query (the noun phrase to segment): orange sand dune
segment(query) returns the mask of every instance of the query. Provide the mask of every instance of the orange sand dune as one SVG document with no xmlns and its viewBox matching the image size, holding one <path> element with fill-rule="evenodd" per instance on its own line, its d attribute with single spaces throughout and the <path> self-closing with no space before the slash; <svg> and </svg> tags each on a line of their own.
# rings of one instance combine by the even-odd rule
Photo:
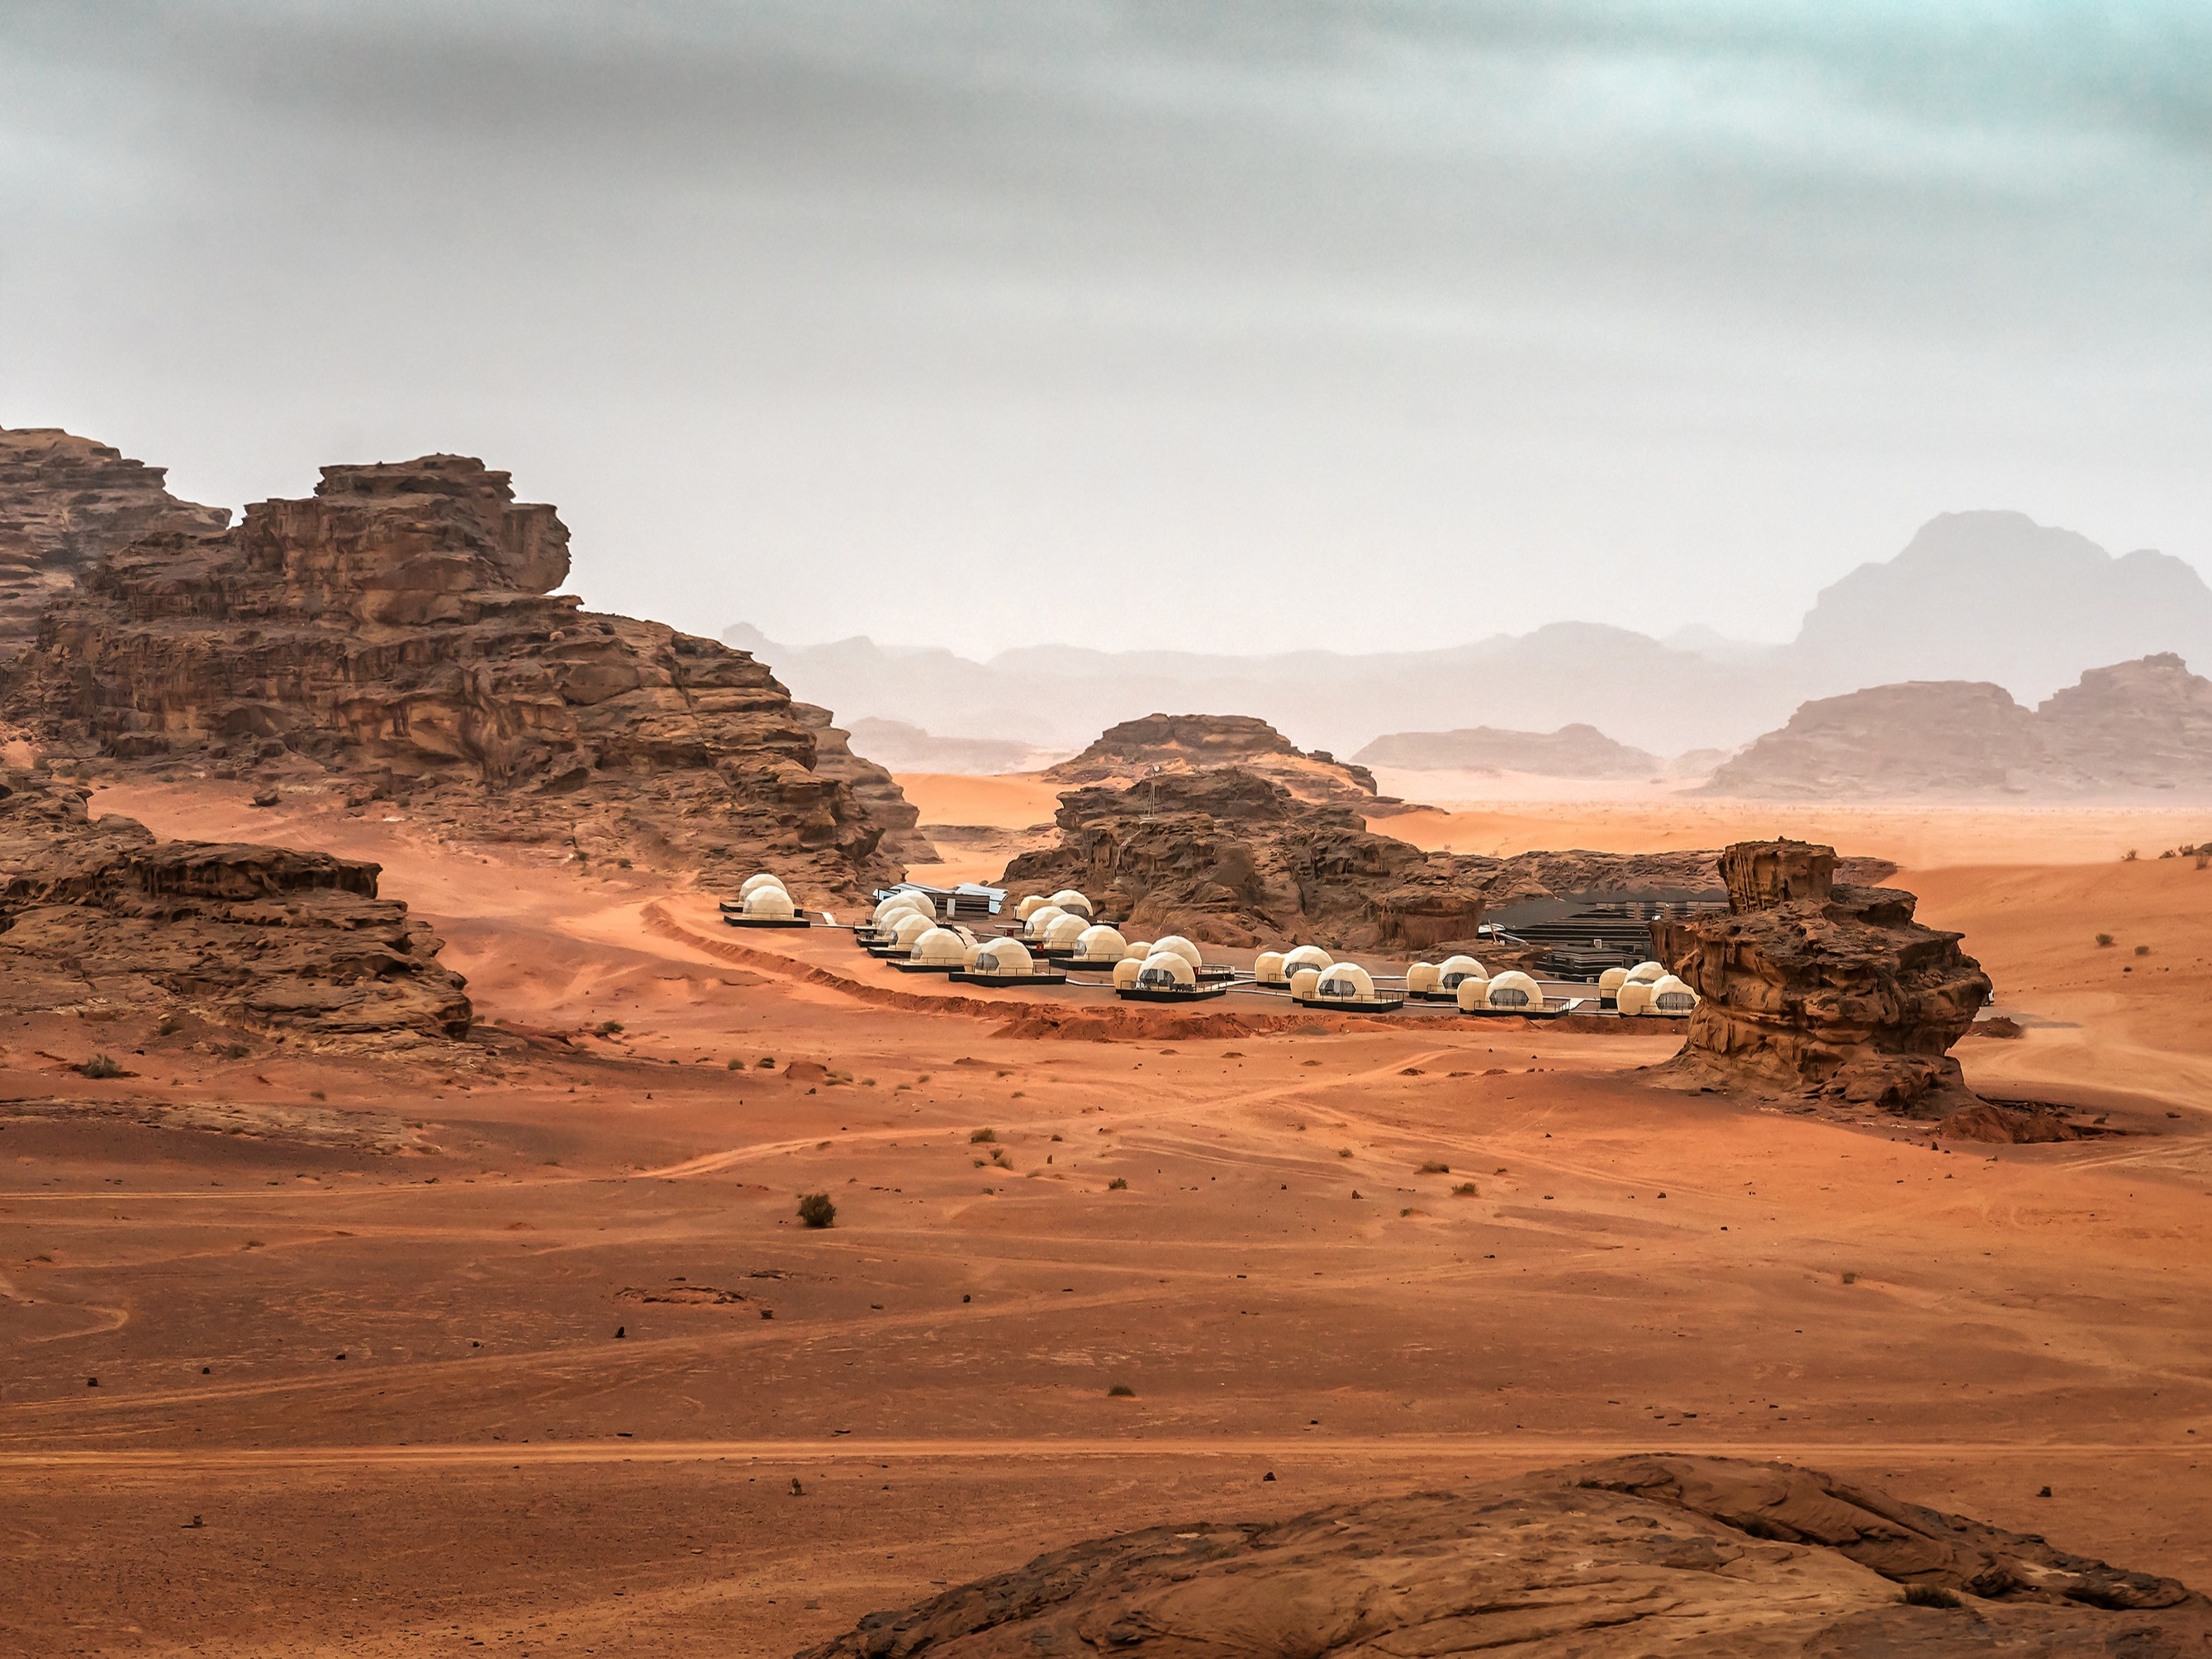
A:
<svg viewBox="0 0 2212 1659">
<path fill-rule="evenodd" d="M 283 839 L 369 856 L 448 939 L 484 1020 L 483 1041 L 416 1058 L 343 1059 L 260 1042 L 240 1060 L 125 1023 L 50 1017 L 0 1031 L 0 1651 L 398 1655 L 454 1651 L 784 1655 L 890 1606 L 1082 1536 L 1167 1520 L 1262 1516 L 1653 1445 L 1804 1459 L 2129 1565 L 2211 1583 L 2212 1170 L 2201 952 L 2212 878 L 2191 863 L 2072 862 L 2087 832 L 2059 824 L 2041 859 L 2007 867 L 1957 858 L 1916 875 L 1931 920 L 1966 929 L 2029 1034 L 1961 1045 L 1976 1080 L 2093 1099 L 2122 1135 L 2058 1146 L 1933 1149 L 1906 1125 L 1864 1128 L 1646 1085 L 1673 1041 L 1455 1021 L 1308 1024 L 1224 1037 L 1151 1023 L 1075 1042 L 1044 1018 L 1114 1007 L 1092 994 L 981 993 L 896 974 L 832 933 L 721 931 L 696 884 L 644 871 L 590 872 L 525 848 L 443 849 L 377 815 L 246 807 L 235 787 L 201 785 L 103 793 L 166 833 Z M 98 1043 L 138 1076 L 96 1081 L 67 1067 Z M 838 1224 L 809 1231 L 793 1214 L 799 1192 L 830 1193 Z M 1607 844 L 1566 817 L 1520 845 Z M 226 1103 L 235 1133 L 193 1127 L 196 1102 Z"/>
</svg>

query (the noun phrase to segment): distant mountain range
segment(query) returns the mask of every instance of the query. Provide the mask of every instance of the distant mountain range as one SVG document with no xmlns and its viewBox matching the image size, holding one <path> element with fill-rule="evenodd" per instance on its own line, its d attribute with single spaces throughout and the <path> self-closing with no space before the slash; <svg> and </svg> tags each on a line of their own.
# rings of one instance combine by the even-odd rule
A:
<svg viewBox="0 0 2212 1659">
<path fill-rule="evenodd" d="M 997 740 L 1051 753 L 1073 753 L 1109 726 L 1157 712 L 1258 715 L 1302 745 L 1360 754 L 1374 741 L 1486 728 L 1533 734 L 1585 724 L 1617 743 L 1662 757 L 1699 749 L 1733 750 L 1784 725 L 1802 703 L 1899 680 L 1988 680 L 2019 698 L 2040 699 L 2093 668 L 2164 652 L 2212 664 L 2212 591 L 2188 562 L 2153 551 L 2113 556 L 2081 536 L 2009 512 L 1970 512 L 1933 519 L 1895 558 L 1863 566 L 1819 594 L 1794 642 L 1772 646 L 1735 641 L 1696 627 L 1661 640 L 1624 629 L 1571 622 L 1442 649 L 1358 655 L 1317 651 L 1255 655 L 1099 651 L 1068 645 L 1022 646 L 979 662 L 942 649 L 879 645 L 864 637 L 805 648 L 776 644 L 743 623 L 722 636 L 765 659 L 800 698 L 836 709 L 840 721 L 894 720 L 929 738 Z"/>
</svg>

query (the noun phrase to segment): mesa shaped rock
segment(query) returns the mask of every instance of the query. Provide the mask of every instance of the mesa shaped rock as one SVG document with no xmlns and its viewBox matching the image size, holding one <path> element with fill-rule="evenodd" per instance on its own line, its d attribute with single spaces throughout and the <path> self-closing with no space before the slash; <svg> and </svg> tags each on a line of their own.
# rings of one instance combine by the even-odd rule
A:
<svg viewBox="0 0 2212 1659">
<path fill-rule="evenodd" d="M 873 1613 L 801 1659 L 1010 1659 L 1018 1655 L 1407 1655 L 1510 1654 L 1524 1659 L 1880 1655 L 1910 1659 L 1972 1654 L 2114 1655 L 2179 1659 L 2212 1639 L 2212 1602 L 2174 1579 L 2114 1567 L 2018 1534 L 1788 1464 L 1714 1457 L 1642 1455 L 1437 1492 L 1360 1500 L 1278 1521 L 1187 1522 L 1081 1541 L 903 1608 Z"/>
<path fill-rule="evenodd" d="M 55 428 L 0 429 L 0 665 L 13 658 L 34 640 L 40 617 L 47 605 L 72 589 L 79 574 L 105 554 L 156 531 L 210 534 L 223 530 L 231 520 L 228 510 L 179 500 L 165 489 L 166 470 L 127 459 L 110 447 Z"/>
<path fill-rule="evenodd" d="M 1670 1066 L 1676 1080 L 1828 1097 L 1923 1115 L 1974 1104 L 1949 1048 L 1967 1030 L 1991 990 L 1989 977 L 1959 948 L 1961 937 L 1915 921 L 1916 897 L 1901 889 L 1838 884 L 1832 848 L 1784 840 L 1734 844 L 1719 859 L 1729 902 L 1728 911 L 1666 917 L 1651 923 L 1656 956 L 1699 994 L 1685 1046 Z"/>
<path fill-rule="evenodd" d="M 7 709 L 58 753 L 110 757 L 151 770 L 185 764 L 305 787 L 331 776 L 457 838 L 543 842 L 596 858 L 630 857 L 732 877 L 773 867 L 805 902 L 848 902 L 901 871 L 881 848 L 885 830 L 849 782 L 817 768 L 818 732 L 767 667 L 745 653 L 653 623 L 585 611 L 574 597 L 548 592 L 567 576 L 568 534 L 552 507 L 515 503 L 507 476 L 471 459 L 440 455 L 398 464 L 326 467 L 313 498 L 254 503 L 238 526 L 216 537 L 156 533 L 106 556 L 44 614 L 36 643 L 6 677 Z M 887 775 L 862 781 L 877 797 L 896 795 Z"/>
<path fill-rule="evenodd" d="M 1044 770 L 1046 780 L 1068 784 L 1133 783 L 1162 776 L 1231 767 L 1279 782 L 1301 800 L 1346 805 L 1369 814 L 1407 811 L 1404 801 L 1379 795 L 1374 775 L 1364 766 L 1340 762 L 1328 750 L 1302 751 L 1272 725 L 1255 716 L 1155 714 L 1112 726 L 1081 752 Z"/>
<path fill-rule="evenodd" d="M 191 1012 L 221 1026 L 289 1033 L 321 1043 L 465 1036 L 473 1018 L 462 979 L 436 961 L 441 942 L 398 901 L 379 897 L 377 864 L 281 847 L 159 841 L 138 821 L 114 814 L 90 819 L 85 790 L 27 771 L 0 775 L 0 1008 L 14 1013 L 76 1012 L 97 1018 L 124 1013 Z"/>
<path fill-rule="evenodd" d="M 1163 775 L 1128 787 L 1092 786 L 1065 793 L 1054 817 L 1060 839 L 1053 848 L 1019 854 L 1008 866 L 997 884 L 1017 894 L 1079 888 L 1123 930 L 1157 937 L 1169 932 L 1237 948 L 1292 939 L 1346 951 L 1420 950 L 1474 943 L 1485 910 L 1476 861 L 1449 854 L 1431 854 L 1369 830 L 1358 811 L 1298 799 L 1281 782 L 1237 766 Z"/>
</svg>

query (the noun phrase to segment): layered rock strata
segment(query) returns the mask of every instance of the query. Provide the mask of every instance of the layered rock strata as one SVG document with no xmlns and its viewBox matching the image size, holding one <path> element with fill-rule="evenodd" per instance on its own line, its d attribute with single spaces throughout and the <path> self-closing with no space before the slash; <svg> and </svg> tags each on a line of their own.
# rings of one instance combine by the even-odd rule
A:
<svg viewBox="0 0 2212 1659">
<path fill-rule="evenodd" d="M 1834 849 L 1801 842 L 1735 843 L 1719 860 L 1729 900 L 1726 912 L 1666 917 L 1651 924 L 1656 956 L 1700 994 L 1684 1048 L 1671 1066 L 1678 1079 L 1702 1085 L 1745 1085 L 1929 1115 L 1974 1103 L 1949 1049 L 1966 1032 L 1991 991 L 1990 978 L 1959 948 L 1961 937 L 1915 921 L 1916 897 L 1903 890 L 1838 884 Z"/>
<path fill-rule="evenodd" d="M 71 591 L 78 575 L 104 555 L 146 534 L 166 532 L 197 534 L 220 532 L 229 523 L 229 510 L 178 500 L 165 489 L 165 470 L 125 458 L 115 449 L 56 428 L 0 429 L 0 665 L 13 659 L 34 639 L 40 617 L 48 605 Z"/>
<path fill-rule="evenodd" d="M 465 1036 L 473 1017 L 462 978 L 437 963 L 441 941 L 398 901 L 379 897 L 377 864 L 276 847 L 158 841 L 141 823 L 114 814 L 91 820 L 85 791 L 36 773 L 0 774 L 0 1007 L 15 1013 L 191 1014 L 218 1026 L 287 1033 L 322 1043 Z"/>
<path fill-rule="evenodd" d="M 1267 721 L 1250 716 L 1157 714 L 1112 726 L 1081 752 L 1044 770 L 1046 780 L 1069 784 L 1130 784 L 1158 777 L 1231 767 L 1279 782 L 1300 800 L 1349 806 L 1371 816 L 1407 810 L 1404 801 L 1378 794 L 1375 776 L 1366 767 L 1337 761 L 1328 750 L 1302 751 Z"/>
<path fill-rule="evenodd" d="M 1482 726 L 1443 732 L 1401 732 L 1380 736 L 1360 750 L 1354 759 L 1365 764 L 1403 770 L 1459 770 L 1480 773 L 1519 772 L 1545 776 L 1595 779 L 1653 779 L 1663 774 L 1666 763 L 1650 753 L 1614 741 L 1591 725 L 1577 722 L 1544 734 Z"/>
<path fill-rule="evenodd" d="M 792 705 L 793 715 L 815 738 L 816 754 L 812 769 L 818 775 L 847 786 L 866 819 L 884 831 L 877 850 L 883 858 L 902 865 L 935 863 L 941 854 L 919 827 L 919 815 L 889 769 L 852 749 L 852 733 L 836 725 L 830 710 L 796 701 Z"/>
<path fill-rule="evenodd" d="M 998 1659 L 998 1656 L 1113 1653 L 1143 1659 L 1206 1654 L 1346 1655 L 1682 1656 L 1682 1659 L 1868 1655 L 1927 1659 L 1965 1654 L 2118 1655 L 2177 1659 L 2212 1642 L 2212 1602 L 2173 1579 L 2113 1567 L 2012 1532 L 1784 1463 L 1648 1455 L 1545 1472 L 1473 1487 L 1351 1502 L 1281 1521 L 1194 1522 L 1115 1534 L 1045 1553 L 1017 1570 L 949 1589 L 903 1609 L 873 1613 L 801 1659 Z"/>
<path fill-rule="evenodd" d="M 817 767 L 822 740 L 769 669 L 747 653 L 653 623 L 584 611 L 574 597 L 549 592 L 568 574 L 568 533 L 551 506 L 516 504 L 507 476 L 464 457 L 431 456 L 403 464 L 326 467 L 313 498 L 254 503 L 239 526 L 218 536 L 154 534 L 106 558 L 44 615 L 36 642 L 6 678 L 8 709 L 59 753 L 114 757 L 148 769 L 198 768 L 306 787 L 327 777 L 465 838 L 544 842 L 588 857 L 637 859 L 728 876 L 775 867 L 805 902 L 848 902 L 900 871 L 881 846 L 886 830 L 848 782 Z M 887 777 L 861 781 L 878 798 L 896 793 Z"/>
</svg>

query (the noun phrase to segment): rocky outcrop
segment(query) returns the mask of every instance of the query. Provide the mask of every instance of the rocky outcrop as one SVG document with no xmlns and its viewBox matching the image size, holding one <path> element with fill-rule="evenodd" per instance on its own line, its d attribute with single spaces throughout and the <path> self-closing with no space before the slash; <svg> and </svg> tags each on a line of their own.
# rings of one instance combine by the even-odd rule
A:
<svg viewBox="0 0 2212 1659">
<path fill-rule="evenodd" d="M 1017 895 L 1074 887 L 1091 896 L 1101 915 L 1130 932 L 1156 937 L 1169 932 L 1237 948 L 1294 940 L 1349 951 L 1424 950 L 1474 943 L 1485 903 L 1476 879 L 1481 861 L 1448 854 L 1430 854 L 1367 830 L 1358 811 L 1299 799 L 1279 781 L 1237 767 L 1170 773 L 1125 788 L 1095 785 L 1064 793 L 1054 819 L 1061 834 L 1056 848 L 1018 856 L 998 883 Z"/>
<path fill-rule="evenodd" d="M 1278 1521 L 1193 1522 L 1115 1534 L 1058 1549 L 1012 1571 L 949 1589 L 905 1609 L 872 1613 L 801 1659 L 990 1659 L 1018 1655 L 1348 1655 L 1680 1656 L 1682 1659 L 1870 1655 L 1918 1659 L 1966 1654 L 2113 1655 L 2179 1659 L 2212 1643 L 2212 1602 L 2174 1579 L 2116 1568 L 2023 1535 L 1786 1463 L 1644 1455 L 1457 1489 L 1366 1499 Z"/>
<path fill-rule="evenodd" d="M 1484 726 L 1445 732 L 1405 732 L 1381 736 L 1360 750 L 1353 759 L 1365 765 L 1405 770 L 1456 770 L 1481 773 L 1518 772 L 1552 777 L 1589 779 L 1653 779 L 1667 769 L 1659 757 L 1613 740 L 1593 726 L 1577 723 L 1546 733 L 1504 730 Z"/>
<path fill-rule="evenodd" d="M 1013 739 L 945 737 L 935 734 L 911 722 L 866 717 L 851 722 L 851 737 L 888 769 L 902 773 L 942 773 L 988 775 L 1038 770 L 1066 757 L 1066 750 L 1050 750 Z"/>
<path fill-rule="evenodd" d="M 1129 783 L 1231 766 L 1278 782 L 1300 800 L 1347 805 L 1369 815 L 1407 810 L 1402 800 L 1378 795 L 1373 774 L 1365 767 L 1338 762 L 1328 750 L 1302 751 L 1267 722 L 1248 715 L 1153 714 L 1114 726 L 1078 755 L 1048 768 L 1042 775 L 1051 781 L 1073 784 Z"/>
<path fill-rule="evenodd" d="M 1948 1049 L 1967 1030 L 1990 992 L 1990 980 L 1959 947 L 1961 935 L 1927 927 L 1912 919 L 1917 900 L 1903 890 L 1837 884 L 1833 848 L 1796 842 L 1740 842 L 1725 850 L 1719 862 L 1729 899 L 1727 912 L 1671 916 L 1652 923 L 1655 955 L 1700 994 L 1685 1047 L 1671 1066 L 1676 1080 L 1698 1085 L 1742 1086 L 1931 1115 L 1975 1103 Z"/>
<path fill-rule="evenodd" d="M 165 470 L 126 459 L 112 448 L 56 428 L 0 429 L 0 665 L 15 657 L 34 639 L 40 617 L 48 605 L 72 590 L 78 574 L 106 553 L 146 534 L 165 532 L 194 534 L 219 532 L 229 523 L 229 511 L 177 500 L 164 487 Z"/>
<path fill-rule="evenodd" d="M 307 787 L 328 780 L 460 838 L 549 842 L 589 858 L 629 858 L 730 877 L 773 866 L 804 902 L 843 902 L 900 872 L 880 846 L 886 830 L 847 782 L 817 769 L 818 736 L 768 668 L 746 653 L 652 623 L 584 611 L 574 597 L 549 593 L 568 574 L 568 533 L 551 506 L 515 504 L 507 476 L 464 457 L 433 456 L 392 465 L 327 467 L 313 498 L 254 503 L 239 526 L 216 537 L 155 534 L 106 557 L 45 614 L 36 642 L 6 678 L 8 710 L 61 754 L 108 757 L 155 769 L 184 765 Z"/>
<path fill-rule="evenodd" d="M 2033 710 L 2022 708 L 2000 685 L 1965 682 L 1917 682 L 1881 686 L 1803 704 L 1784 729 L 1768 734 L 1716 771 L 1702 793 L 1767 799 L 2075 797 L 2178 791 L 2212 795 L 2212 682 L 2190 672 L 2181 657 L 2165 653 L 2090 671 Z"/>
<path fill-rule="evenodd" d="M 867 819 L 884 831 L 877 850 L 884 858 L 902 865 L 936 863 L 941 855 L 919 828 L 919 813 L 886 768 L 854 751 L 851 733 L 835 725 L 831 711 L 796 701 L 791 705 L 793 716 L 816 739 L 815 773 L 847 786 Z"/>
<path fill-rule="evenodd" d="M 15 770 L 0 776 L 0 1008 L 13 1013 L 79 1012 L 98 1019 L 126 1014 L 191 1015 L 218 1026 L 286 1033 L 323 1043 L 465 1036 L 473 1018 L 462 979 L 436 962 L 441 942 L 398 901 L 378 897 L 378 865 L 278 847 L 157 841 L 139 822 L 117 815 L 89 818 L 85 791 L 42 775 Z"/>
</svg>

